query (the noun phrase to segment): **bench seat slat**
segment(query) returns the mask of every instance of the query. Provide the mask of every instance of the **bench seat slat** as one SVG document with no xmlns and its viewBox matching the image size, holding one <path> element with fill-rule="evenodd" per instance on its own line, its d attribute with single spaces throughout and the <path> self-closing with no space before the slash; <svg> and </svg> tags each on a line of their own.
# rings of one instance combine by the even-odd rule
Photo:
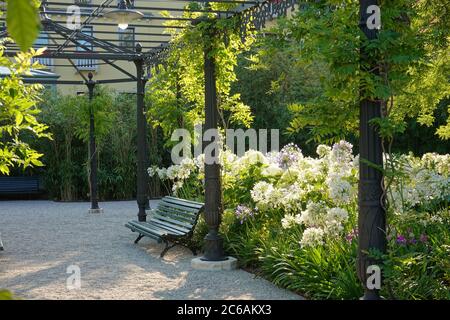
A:
<svg viewBox="0 0 450 320">
<path fill-rule="evenodd" d="M 185 229 L 179 229 L 174 226 L 159 224 L 155 221 L 143 222 L 133 221 L 135 222 L 131 224 L 134 226 L 138 229 L 147 230 L 145 229 L 152 230 L 156 230 L 159 236 L 160 235 L 166 234 L 179 235 L 183 235 L 189 232 L 189 230 L 186 231 Z"/>
<path fill-rule="evenodd" d="M 139 232 L 137 233 L 144 232 L 143 230 L 137 228 L 136 226 L 132 225 L 129 222 L 124 226 L 130 229 L 134 232 Z M 158 235 L 145 232 L 145 235 L 155 240 L 159 243 L 161 242 L 161 237 Z"/>
<path fill-rule="evenodd" d="M 148 222 L 140 222 L 134 221 L 130 224 L 133 226 L 139 231 L 139 230 L 157 234 L 157 235 L 161 236 L 169 234 L 175 235 L 180 236 L 178 235 L 183 235 L 186 233 L 172 229 L 166 229 L 164 228 Z"/>
</svg>

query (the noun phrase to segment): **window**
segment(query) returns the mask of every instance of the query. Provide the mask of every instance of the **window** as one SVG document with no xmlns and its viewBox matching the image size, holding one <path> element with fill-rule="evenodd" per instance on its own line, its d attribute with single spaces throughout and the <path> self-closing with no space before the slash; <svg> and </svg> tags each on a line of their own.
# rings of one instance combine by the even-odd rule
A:
<svg viewBox="0 0 450 320">
<path fill-rule="evenodd" d="M 132 50 L 134 50 L 135 44 L 135 28 L 131 27 L 130 27 L 125 30 L 123 30 L 119 29 L 119 46 Z"/>
<path fill-rule="evenodd" d="M 49 38 L 47 33 L 43 32 L 41 32 L 33 45 L 33 48 L 38 49 L 45 47 L 47 47 L 49 43 Z M 32 62 L 37 61 L 42 65 L 47 67 L 47 69 L 51 69 L 53 65 L 53 59 L 49 58 L 39 57 L 31 59 L 34 61 Z"/>
<path fill-rule="evenodd" d="M 96 70 L 96 65 L 97 63 L 95 59 L 85 58 L 87 59 L 77 59 L 76 62 L 77 67 L 81 70 Z M 78 39 L 77 41 L 80 45 L 81 46 L 77 46 L 77 51 L 80 52 L 86 52 L 86 56 L 89 56 L 88 50 L 93 50 L 93 44 L 88 41 Z M 93 27 L 91 26 L 86 26 L 82 28 L 81 32 L 86 35 L 93 36 Z"/>
</svg>

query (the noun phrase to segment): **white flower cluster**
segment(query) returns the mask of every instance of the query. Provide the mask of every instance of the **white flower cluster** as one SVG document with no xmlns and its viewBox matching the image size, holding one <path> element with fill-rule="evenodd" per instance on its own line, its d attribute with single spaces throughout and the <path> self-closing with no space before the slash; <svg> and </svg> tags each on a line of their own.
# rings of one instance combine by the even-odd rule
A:
<svg viewBox="0 0 450 320">
<path fill-rule="evenodd" d="M 421 160 L 425 168 L 432 170 L 434 170 L 439 174 L 448 177 L 450 173 L 450 154 L 440 155 L 436 153 L 427 153 L 422 156 Z"/>
<path fill-rule="evenodd" d="M 450 179 L 449 175 L 450 159 L 450 155 L 441 155 L 429 153 L 424 155 L 421 159 L 415 158 L 410 155 L 404 155 L 397 159 L 397 163 L 401 163 L 398 169 L 402 174 L 395 178 L 388 193 L 388 198 L 396 213 L 403 213 L 416 206 L 435 201 L 443 201 L 450 198 Z"/>
<path fill-rule="evenodd" d="M 303 233 L 302 238 L 300 241 L 300 245 L 303 247 L 310 246 L 312 247 L 324 244 L 324 232 L 321 228 L 311 227 L 312 228 L 307 228 Z"/>
<path fill-rule="evenodd" d="M 166 168 L 159 168 L 156 166 L 149 167 L 147 171 L 150 177 L 158 176 L 161 180 L 170 180 L 173 182 L 172 186 L 172 190 L 175 194 L 184 184 L 183 181 L 189 178 L 192 174 L 197 172 L 197 164 L 200 160 L 188 158 L 184 158 L 179 165 L 173 165 Z"/>
<path fill-rule="evenodd" d="M 325 237 L 332 238 L 340 236 L 344 229 L 344 225 L 348 220 L 348 214 L 347 210 L 338 207 L 330 208 L 322 201 L 316 202 L 308 202 L 307 209 L 297 214 L 286 214 L 282 221 L 282 227 L 286 229 L 300 225 L 305 227 L 300 244 L 303 246 L 314 246 L 325 241 Z"/>
<path fill-rule="evenodd" d="M 286 229 L 298 226 L 304 229 L 301 246 L 313 246 L 322 243 L 328 238 L 342 235 L 350 213 L 356 210 L 357 200 L 359 157 L 352 154 L 352 145 L 344 140 L 331 146 L 319 145 L 316 151 L 319 157 L 315 158 L 303 156 L 300 149 L 291 143 L 279 152 L 270 152 L 265 155 L 258 151 L 248 150 L 242 157 L 238 157 L 228 150 L 222 151 L 219 157 L 222 173 L 223 189 L 233 188 L 243 177 L 253 179 L 253 188 L 249 191 L 254 204 L 263 212 L 274 210 L 282 212 L 285 216 L 281 221 L 282 227 Z M 401 155 L 401 167 L 396 169 L 405 173 L 392 181 L 388 194 L 388 199 L 397 212 L 406 212 L 408 208 L 434 201 L 439 201 L 450 197 L 450 155 L 441 155 L 430 153 L 418 159 L 410 155 Z M 174 193 L 180 189 L 188 178 L 194 176 L 201 180 L 204 175 L 204 154 L 194 159 L 185 158 L 180 164 L 164 168 L 151 167 L 147 170 L 150 176 L 158 175 L 161 180 L 172 180 Z M 261 172 L 253 177 L 253 172 Z"/>
<path fill-rule="evenodd" d="M 331 148 L 321 144 L 317 149 L 320 159 L 300 156 L 299 149 L 291 147 L 283 152 L 282 162 L 273 152 L 267 156 L 265 161 L 260 161 L 267 164 L 261 174 L 274 182 L 257 181 L 251 192 L 252 199 L 256 202 L 259 207 L 267 209 L 281 209 L 289 213 L 297 213 L 302 210 L 302 204 L 306 204 L 316 193 L 320 193 L 322 197 L 335 206 L 349 205 L 355 202 L 357 187 L 357 158 L 352 155 L 352 144 L 342 141 Z M 286 167 L 286 159 L 291 159 L 290 165 Z"/>
</svg>

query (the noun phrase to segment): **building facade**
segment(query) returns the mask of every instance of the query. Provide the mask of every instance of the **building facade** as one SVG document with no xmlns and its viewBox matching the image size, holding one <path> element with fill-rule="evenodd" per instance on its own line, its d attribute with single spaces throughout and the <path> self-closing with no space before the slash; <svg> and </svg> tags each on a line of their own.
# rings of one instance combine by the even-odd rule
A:
<svg viewBox="0 0 450 320">
<path fill-rule="evenodd" d="M 83 33 L 99 39 L 107 40 L 115 45 L 133 50 L 137 43 L 141 44 L 144 50 L 159 46 L 163 43 L 167 43 L 170 38 L 170 35 L 159 35 L 164 28 L 164 21 L 158 9 L 167 6 L 167 1 L 152 1 L 152 15 L 159 19 L 147 19 L 149 12 L 144 11 L 146 19 L 137 20 L 123 30 L 118 27 L 117 21 L 113 21 L 103 17 L 96 18 L 81 29 Z M 104 61 L 92 59 L 75 59 L 69 62 L 67 59 L 37 58 L 40 63 L 45 66 L 45 70 L 52 72 L 60 76 L 59 80 L 68 81 L 79 81 L 83 79 L 80 74 L 86 75 L 92 71 L 95 80 L 122 79 L 126 77 L 123 73 Z M 57 11 L 58 15 L 52 12 L 51 19 L 69 26 L 74 23 L 79 9 L 81 23 L 105 0 L 59 0 L 57 10 L 52 3 L 52 11 Z M 46 32 L 41 32 L 33 47 L 38 48 L 65 43 L 63 38 L 49 37 Z M 65 85 L 57 85 L 57 90 L 64 94 L 81 94 L 87 92 L 86 85 Z M 126 83 L 110 84 L 106 85 L 117 92 L 136 93 L 136 81 Z M 134 63 L 130 61 L 110 61 L 135 76 L 136 71 Z M 72 50 L 84 52 L 86 47 L 94 47 L 88 41 L 80 41 L 81 46 L 71 43 L 66 47 Z M 137 11 L 144 2 L 147 7 L 149 0 L 133 0 L 133 4 Z M 182 9 L 186 2 L 170 1 L 170 7 Z M 118 4 L 119 0 L 115 0 L 109 5 L 113 7 Z M 168 12 L 179 17 L 180 12 Z M 112 8 L 103 9 L 103 13 L 112 9 Z M 76 65 L 77 69 L 72 65 Z"/>
</svg>

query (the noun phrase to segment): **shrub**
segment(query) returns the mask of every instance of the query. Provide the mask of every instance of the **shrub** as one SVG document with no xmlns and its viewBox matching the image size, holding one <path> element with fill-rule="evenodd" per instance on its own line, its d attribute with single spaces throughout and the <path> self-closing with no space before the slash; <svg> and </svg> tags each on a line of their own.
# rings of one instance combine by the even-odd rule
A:
<svg viewBox="0 0 450 320">
<path fill-rule="evenodd" d="M 225 240 L 225 247 L 229 254 L 237 256 L 244 267 L 250 268 L 279 285 L 314 299 L 356 299 L 363 295 L 362 287 L 356 273 L 357 243 L 357 194 L 359 157 L 352 154 L 352 145 L 342 140 L 331 147 L 320 145 L 317 149 L 318 158 L 305 157 L 297 146 L 290 144 L 284 147 L 281 151 L 264 155 L 251 149 L 240 158 L 225 150 L 221 154 L 224 208 L 221 230 Z M 386 156 L 385 170 L 388 202 L 388 253 L 380 256 L 385 279 L 382 295 L 390 298 L 411 299 L 449 298 L 450 243 L 449 194 L 449 155 L 426 154 L 421 158 L 405 155 Z M 182 164 L 164 168 L 153 167 L 148 173 L 161 177 L 165 183 L 172 186 L 172 191 L 181 197 L 198 199 L 203 192 L 203 155 L 195 159 L 185 159 Z M 203 221 L 196 238 L 200 241 L 207 231 Z"/>
</svg>

